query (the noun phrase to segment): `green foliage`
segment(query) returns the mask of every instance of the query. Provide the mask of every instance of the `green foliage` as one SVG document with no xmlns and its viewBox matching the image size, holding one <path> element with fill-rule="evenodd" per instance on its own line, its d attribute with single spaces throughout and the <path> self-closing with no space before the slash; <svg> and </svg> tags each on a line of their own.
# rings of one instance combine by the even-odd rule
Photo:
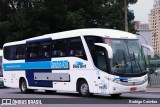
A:
<svg viewBox="0 0 160 107">
<path fill-rule="evenodd" d="M 81 10 L 73 12 L 70 11 L 68 12 L 67 13 L 66 26 L 68 26 L 68 30 L 74 28 L 76 29 L 81 28 L 85 28 L 85 18 L 83 17 L 85 14 L 84 10 L 82 8 Z"/>
<path fill-rule="evenodd" d="M 136 3 L 138 1 L 136 0 L 128 0 L 129 3 L 132 4 Z"/>
<path fill-rule="evenodd" d="M 77 29 L 82 28 L 93 28 L 97 27 L 102 28 L 108 28 L 113 29 L 124 30 L 124 0 L 0 0 L 0 47 L 2 47 L 5 42 L 15 41 L 29 38 L 45 34 L 64 31 L 67 30 Z M 134 18 L 134 15 L 128 11 L 129 32 L 135 33 L 134 25 L 135 24 L 131 22 Z M 137 0 L 127 0 L 128 4 L 132 4 L 137 2 Z"/>
<path fill-rule="evenodd" d="M 10 29 L 10 23 L 6 21 L 2 22 L 0 22 L 0 46 L 2 47 L 6 40 L 6 36 L 7 38 L 9 34 L 10 36 L 10 32 L 8 32 Z"/>
</svg>

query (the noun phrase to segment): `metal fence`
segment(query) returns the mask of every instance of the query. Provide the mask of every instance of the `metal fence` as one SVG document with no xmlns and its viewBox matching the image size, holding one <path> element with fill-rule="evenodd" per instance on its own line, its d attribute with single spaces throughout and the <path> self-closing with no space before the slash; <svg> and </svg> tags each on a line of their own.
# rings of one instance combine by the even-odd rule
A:
<svg viewBox="0 0 160 107">
<path fill-rule="evenodd" d="M 148 75 L 149 79 L 149 86 L 152 87 L 159 87 L 160 89 L 160 59 L 155 59 L 157 60 L 149 60 L 149 65 L 148 63 L 149 67 Z"/>
</svg>

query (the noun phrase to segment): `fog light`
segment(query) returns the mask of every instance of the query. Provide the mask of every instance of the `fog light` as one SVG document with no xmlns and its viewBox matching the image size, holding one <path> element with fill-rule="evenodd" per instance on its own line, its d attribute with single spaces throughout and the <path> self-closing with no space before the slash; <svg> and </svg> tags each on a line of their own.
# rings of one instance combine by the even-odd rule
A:
<svg viewBox="0 0 160 107">
<path fill-rule="evenodd" d="M 113 87 L 114 92 L 116 89 L 116 87 Z"/>
</svg>

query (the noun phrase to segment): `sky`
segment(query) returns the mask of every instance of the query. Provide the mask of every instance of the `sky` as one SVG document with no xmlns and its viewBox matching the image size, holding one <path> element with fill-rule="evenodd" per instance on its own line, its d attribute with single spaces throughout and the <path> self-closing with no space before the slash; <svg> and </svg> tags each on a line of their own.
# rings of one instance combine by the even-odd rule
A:
<svg viewBox="0 0 160 107">
<path fill-rule="evenodd" d="M 154 0 L 138 0 L 138 2 L 136 4 L 132 5 L 129 6 L 130 11 L 131 10 L 134 10 L 135 19 L 133 20 L 138 21 L 139 21 L 144 24 L 144 23 L 148 23 L 148 14 L 149 14 L 151 9 L 153 8 Z"/>
</svg>

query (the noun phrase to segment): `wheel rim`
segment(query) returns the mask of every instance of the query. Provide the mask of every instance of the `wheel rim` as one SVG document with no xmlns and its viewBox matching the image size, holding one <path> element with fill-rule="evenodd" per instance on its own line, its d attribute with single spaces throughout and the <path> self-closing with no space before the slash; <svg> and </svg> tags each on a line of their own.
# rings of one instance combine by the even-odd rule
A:
<svg viewBox="0 0 160 107">
<path fill-rule="evenodd" d="M 25 82 L 22 82 L 21 88 L 23 92 L 25 91 L 27 87 Z"/>
<path fill-rule="evenodd" d="M 88 94 L 89 88 L 88 89 L 88 84 L 85 83 L 81 85 L 81 91 L 82 95 L 84 95 Z"/>
</svg>

